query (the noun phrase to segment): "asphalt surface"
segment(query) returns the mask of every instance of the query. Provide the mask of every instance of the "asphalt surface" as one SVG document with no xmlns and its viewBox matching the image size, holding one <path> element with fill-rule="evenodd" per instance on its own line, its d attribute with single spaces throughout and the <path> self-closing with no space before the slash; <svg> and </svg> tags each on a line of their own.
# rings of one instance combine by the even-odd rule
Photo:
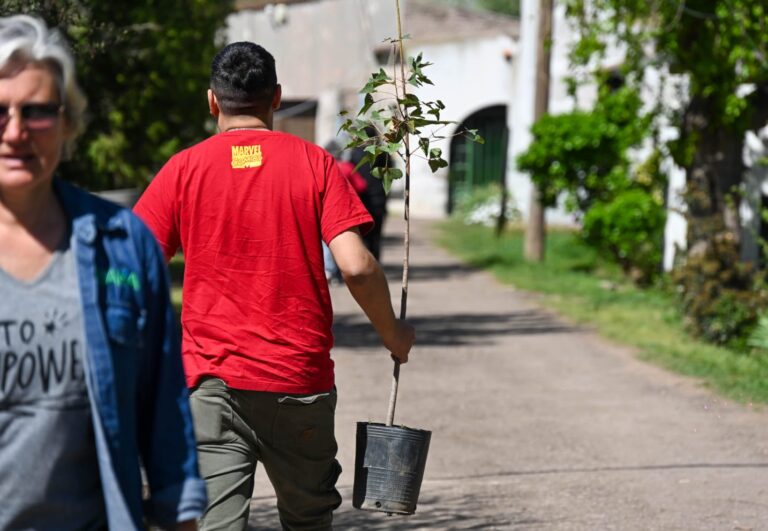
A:
<svg viewBox="0 0 768 531">
<path fill-rule="evenodd" d="M 536 297 L 499 284 L 485 273 L 467 268 L 429 242 L 434 227 L 428 221 L 413 222 L 408 317 L 417 328 L 418 339 L 409 363 L 402 367 L 395 423 L 432 431 L 432 440 L 416 515 L 404 517 L 356 510 L 351 505 L 356 421 L 385 421 L 391 383 L 392 364 L 363 315 L 343 286 L 333 286 L 336 346 L 334 351 L 339 399 L 336 430 L 343 472 L 338 485 L 345 501 L 335 514 L 335 529 L 387 530 L 512 529 L 558 530 L 768 530 L 768 415 L 763 407 L 736 404 L 719 397 L 691 379 L 674 375 L 636 359 L 628 348 L 600 339 L 592 331 L 576 327 L 538 305 Z M 251 512 L 251 529 L 279 530 L 272 490 L 260 469 Z M 399 306 L 402 251 L 398 248 L 402 221 L 390 220 L 385 228 L 388 235 L 383 257 L 394 299 Z"/>
</svg>

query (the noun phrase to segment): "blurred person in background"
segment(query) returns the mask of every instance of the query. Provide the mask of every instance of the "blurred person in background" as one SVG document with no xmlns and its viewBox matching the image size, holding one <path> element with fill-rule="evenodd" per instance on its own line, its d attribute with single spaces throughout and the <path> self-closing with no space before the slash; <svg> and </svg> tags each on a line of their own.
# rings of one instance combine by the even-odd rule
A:
<svg viewBox="0 0 768 531">
<path fill-rule="evenodd" d="M 343 159 L 343 150 L 338 142 L 333 140 L 325 145 L 325 149 L 333 156 L 337 163 L 341 173 L 352 186 L 365 205 L 368 184 L 363 176 L 355 170 L 355 166 L 349 161 Z M 339 283 L 343 282 L 340 270 L 336 264 L 331 251 L 326 243 L 322 241 L 323 249 L 323 254 L 326 277 L 330 283 Z M 367 237 L 364 234 L 363 239 Z"/>
<path fill-rule="evenodd" d="M 0 18 L 0 472 L 0 529 L 113 530 L 144 529 L 149 522 L 168 528 L 193 530 L 206 505 L 205 484 L 199 477 L 192 423 L 163 256 L 151 233 L 131 212 L 59 180 L 54 175 L 63 153 L 70 152 L 83 124 L 85 100 L 76 82 L 73 59 L 64 38 L 36 18 L 19 15 Z M 143 500 L 142 466 L 148 485 L 148 499 Z"/>
<path fill-rule="evenodd" d="M 365 244 L 377 261 L 381 261 L 381 245 L 383 228 L 387 215 L 387 194 L 383 186 L 382 180 L 373 175 L 373 168 L 379 168 L 392 167 L 392 158 L 386 154 L 382 154 L 374 161 L 373 165 L 367 163 L 360 166 L 357 170 L 367 183 L 365 194 L 362 197 L 366 208 L 373 218 L 374 226 L 362 237 Z M 353 169 L 357 166 L 365 155 L 364 147 L 357 147 L 351 150 L 350 159 Z M 372 127 L 367 127 L 366 132 L 371 139 L 378 139 L 378 132 Z"/>
</svg>

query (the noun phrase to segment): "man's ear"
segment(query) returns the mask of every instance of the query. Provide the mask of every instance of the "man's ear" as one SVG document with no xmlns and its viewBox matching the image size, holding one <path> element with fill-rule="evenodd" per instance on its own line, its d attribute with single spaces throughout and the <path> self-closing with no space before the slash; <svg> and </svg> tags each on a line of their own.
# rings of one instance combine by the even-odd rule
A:
<svg viewBox="0 0 768 531">
<path fill-rule="evenodd" d="M 275 90 L 272 102 L 272 110 L 275 111 L 279 109 L 280 107 L 282 95 L 281 86 L 280 84 L 277 84 Z"/>
<path fill-rule="evenodd" d="M 207 97 L 209 109 L 210 114 L 217 120 L 220 112 L 220 111 L 216 97 L 212 90 L 208 89 L 207 93 Z"/>
</svg>

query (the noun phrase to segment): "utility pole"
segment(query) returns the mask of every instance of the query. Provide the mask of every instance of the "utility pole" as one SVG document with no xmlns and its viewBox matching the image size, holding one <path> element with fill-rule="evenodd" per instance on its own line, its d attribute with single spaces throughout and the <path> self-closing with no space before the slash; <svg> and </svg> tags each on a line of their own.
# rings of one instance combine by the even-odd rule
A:
<svg viewBox="0 0 768 531">
<path fill-rule="evenodd" d="M 539 0 L 536 65 L 536 89 L 534 111 L 534 122 L 541 118 L 548 110 L 550 79 L 550 46 L 552 31 L 552 19 L 554 0 Z M 536 185 L 532 185 L 528 219 L 525 235 L 524 248 L 524 258 L 529 261 L 540 262 L 544 261 L 545 239 L 545 210 L 542 204 L 539 190 Z"/>
</svg>

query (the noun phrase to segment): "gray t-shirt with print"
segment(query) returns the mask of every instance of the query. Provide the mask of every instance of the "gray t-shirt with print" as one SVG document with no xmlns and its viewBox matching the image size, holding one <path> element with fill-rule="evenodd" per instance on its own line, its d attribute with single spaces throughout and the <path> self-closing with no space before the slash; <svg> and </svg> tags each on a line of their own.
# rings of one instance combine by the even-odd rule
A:
<svg viewBox="0 0 768 531">
<path fill-rule="evenodd" d="M 0 529 L 71 530 L 107 529 L 89 401 L 85 379 L 83 327 L 73 252 L 65 243 L 41 274 L 31 282 L 20 281 L 0 269 Z"/>
</svg>

